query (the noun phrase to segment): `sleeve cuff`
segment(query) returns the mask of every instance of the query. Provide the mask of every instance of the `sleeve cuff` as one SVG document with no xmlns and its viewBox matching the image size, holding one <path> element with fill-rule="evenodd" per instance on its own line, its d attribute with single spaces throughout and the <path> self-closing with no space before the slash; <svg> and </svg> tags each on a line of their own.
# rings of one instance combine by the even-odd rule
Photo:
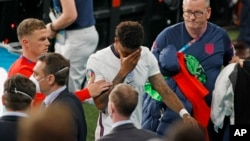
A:
<svg viewBox="0 0 250 141">
<path fill-rule="evenodd" d="M 81 90 L 75 92 L 76 97 L 82 102 L 87 99 L 90 98 L 91 98 L 89 91 L 87 88 L 85 88 Z"/>
</svg>

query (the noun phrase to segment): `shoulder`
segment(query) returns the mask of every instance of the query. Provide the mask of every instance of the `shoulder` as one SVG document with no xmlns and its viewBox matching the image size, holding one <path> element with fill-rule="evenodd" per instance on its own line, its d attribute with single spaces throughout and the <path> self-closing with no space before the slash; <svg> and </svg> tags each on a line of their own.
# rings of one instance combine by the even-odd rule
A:
<svg viewBox="0 0 250 141">
<path fill-rule="evenodd" d="M 36 63 L 32 62 L 28 60 L 23 57 L 21 57 L 17 59 L 11 66 L 9 70 L 8 76 L 10 77 L 11 76 L 18 73 L 23 75 L 27 77 L 30 77 L 33 72 L 33 67 L 34 67 Z"/>
<path fill-rule="evenodd" d="M 72 105 L 80 104 L 81 103 L 77 97 L 72 93 L 67 90 L 65 90 L 61 92 L 55 100 L 55 101 L 59 102 L 63 102 L 71 105 L 74 104 Z"/>
<path fill-rule="evenodd" d="M 211 31 L 225 35 L 228 35 L 226 30 L 223 28 L 217 25 L 210 22 L 208 22 L 208 29 Z"/>
<path fill-rule="evenodd" d="M 141 52 L 141 56 L 140 60 L 147 60 L 147 62 L 150 61 L 150 62 L 154 60 L 156 60 L 156 58 L 153 54 L 149 49 L 149 48 L 145 46 L 141 46 L 142 51 Z"/>
<path fill-rule="evenodd" d="M 145 46 L 141 46 L 141 54 L 142 56 L 147 55 L 153 55 L 149 48 Z"/>
<path fill-rule="evenodd" d="M 149 48 L 145 46 L 141 46 L 142 52 L 143 54 L 145 52 L 146 53 L 150 52 Z"/>
<path fill-rule="evenodd" d="M 149 130 L 142 129 L 138 129 L 138 132 L 144 134 L 146 134 L 144 135 L 150 138 L 159 138 L 159 137 L 156 133 Z"/>
<path fill-rule="evenodd" d="M 112 51 L 110 46 L 107 47 L 99 50 L 98 51 L 90 56 L 91 59 L 96 58 L 101 58 L 104 59 L 101 57 L 111 56 L 109 55 L 113 52 Z"/>
<path fill-rule="evenodd" d="M 180 22 L 180 23 L 175 24 L 167 27 L 161 31 L 159 35 L 163 35 L 169 33 L 178 32 L 179 34 L 180 30 L 182 30 L 183 25 L 184 27 L 184 22 Z"/>
<path fill-rule="evenodd" d="M 108 52 L 113 52 L 111 50 L 111 46 L 107 46 L 109 47 L 106 47 L 97 51 L 97 52 L 92 55 L 102 55 Z"/>
<path fill-rule="evenodd" d="M 120 135 L 114 134 L 108 134 L 106 135 L 101 137 L 96 141 L 108 141 L 117 140 L 122 137 L 118 136 Z"/>
<path fill-rule="evenodd" d="M 233 63 L 229 64 L 222 69 L 221 73 L 223 73 L 228 72 L 228 73 L 232 72 L 237 64 L 238 63 Z"/>
</svg>

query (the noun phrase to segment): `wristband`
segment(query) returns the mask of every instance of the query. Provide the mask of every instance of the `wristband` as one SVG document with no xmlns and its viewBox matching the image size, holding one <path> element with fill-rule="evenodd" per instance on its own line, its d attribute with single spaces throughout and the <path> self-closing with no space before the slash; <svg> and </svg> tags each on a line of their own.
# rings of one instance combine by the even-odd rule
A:
<svg viewBox="0 0 250 141">
<path fill-rule="evenodd" d="M 179 112 L 180 117 L 183 118 L 184 114 L 186 114 L 190 115 L 186 109 L 184 108 L 182 108 Z"/>
<path fill-rule="evenodd" d="M 52 23 L 50 23 L 50 27 L 51 31 L 56 32 L 58 31 L 56 30 L 55 30 Z"/>
</svg>

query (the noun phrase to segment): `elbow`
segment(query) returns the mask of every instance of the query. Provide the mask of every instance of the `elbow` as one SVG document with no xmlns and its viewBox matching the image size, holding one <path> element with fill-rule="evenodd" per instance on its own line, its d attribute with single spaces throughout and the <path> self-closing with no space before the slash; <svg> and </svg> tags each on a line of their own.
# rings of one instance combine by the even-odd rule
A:
<svg viewBox="0 0 250 141">
<path fill-rule="evenodd" d="M 70 20 L 73 22 L 76 21 L 78 15 L 76 14 L 78 13 L 75 13 L 70 16 Z"/>
<path fill-rule="evenodd" d="M 66 23 L 71 24 L 75 22 L 77 18 L 77 13 L 74 13 L 73 11 L 73 13 L 69 15 L 65 15 L 65 19 L 64 17 Z"/>
</svg>

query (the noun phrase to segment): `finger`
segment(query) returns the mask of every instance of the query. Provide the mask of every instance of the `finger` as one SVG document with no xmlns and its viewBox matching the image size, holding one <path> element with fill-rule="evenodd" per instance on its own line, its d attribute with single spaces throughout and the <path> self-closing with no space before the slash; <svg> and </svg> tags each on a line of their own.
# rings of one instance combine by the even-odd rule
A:
<svg viewBox="0 0 250 141">
<path fill-rule="evenodd" d="M 111 87 L 103 87 L 100 89 L 100 93 L 102 93 L 102 92 L 107 90 Z"/>
<path fill-rule="evenodd" d="M 190 122 L 191 123 L 193 127 L 198 128 L 199 128 L 198 122 L 193 118 L 192 118 Z"/>
<path fill-rule="evenodd" d="M 107 82 L 107 86 L 109 87 L 113 85 L 113 83 L 111 82 Z"/>
<path fill-rule="evenodd" d="M 123 59 L 124 58 L 120 50 L 118 48 L 118 51 L 120 59 Z"/>
<path fill-rule="evenodd" d="M 136 50 L 135 53 L 134 51 L 130 57 L 130 59 L 134 60 L 136 63 L 138 61 L 141 55 L 141 49 Z"/>
<path fill-rule="evenodd" d="M 106 81 L 104 80 L 99 80 L 94 83 L 99 84 L 106 83 Z"/>
</svg>

